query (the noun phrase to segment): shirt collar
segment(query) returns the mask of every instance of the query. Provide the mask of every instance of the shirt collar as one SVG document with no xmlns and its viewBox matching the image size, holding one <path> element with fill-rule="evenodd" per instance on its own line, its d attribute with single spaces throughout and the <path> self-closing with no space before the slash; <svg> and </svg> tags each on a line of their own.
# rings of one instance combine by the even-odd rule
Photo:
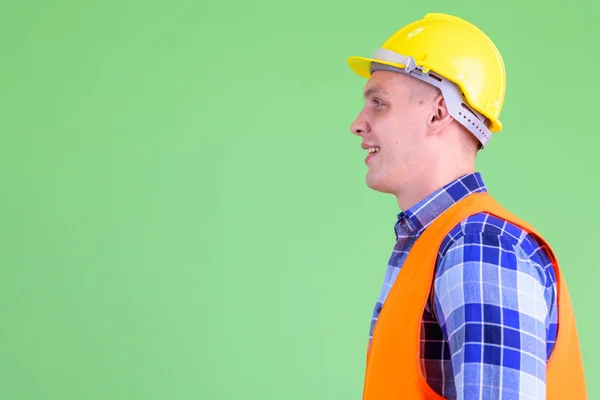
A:
<svg viewBox="0 0 600 400">
<path fill-rule="evenodd" d="M 480 173 L 473 173 L 464 175 L 440 188 L 410 208 L 398 214 L 398 218 L 394 228 L 396 237 L 403 236 L 412 236 L 421 234 L 437 217 L 457 202 L 473 193 L 488 191 Z"/>
</svg>

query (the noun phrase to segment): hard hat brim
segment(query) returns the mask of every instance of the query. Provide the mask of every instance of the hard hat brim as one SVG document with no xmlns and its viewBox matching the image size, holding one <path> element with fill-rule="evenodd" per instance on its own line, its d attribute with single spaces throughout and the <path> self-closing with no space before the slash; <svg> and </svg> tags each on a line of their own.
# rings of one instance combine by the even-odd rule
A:
<svg viewBox="0 0 600 400">
<path fill-rule="evenodd" d="M 352 56 L 347 59 L 347 62 L 351 69 L 360 76 L 364 78 L 369 78 L 371 75 L 370 71 L 371 63 L 375 62 L 378 63 L 395 67 L 403 69 L 406 67 L 405 65 L 387 61 L 378 59 L 358 56 Z"/>
</svg>

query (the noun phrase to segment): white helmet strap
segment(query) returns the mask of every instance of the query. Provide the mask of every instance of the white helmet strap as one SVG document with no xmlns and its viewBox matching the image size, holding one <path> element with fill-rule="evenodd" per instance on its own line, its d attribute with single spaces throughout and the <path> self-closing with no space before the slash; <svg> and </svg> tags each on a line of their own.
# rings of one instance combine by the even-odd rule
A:
<svg viewBox="0 0 600 400">
<path fill-rule="evenodd" d="M 486 120 L 485 116 L 469 107 L 467 102 L 458 86 L 449 80 L 430 71 L 425 74 L 422 67 L 416 65 L 414 58 L 402 55 L 386 49 L 377 49 L 373 58 L 381 61 L 404 65 L 405 67 L 401 68 L 379 63 L 371 63 L 371 74 L 376 71 L 383 70 L 403 73 L 435 86 L 440 90 L 445 100 L 449 113 L 453 118 L 464 126 L 473 134 L 477 137 L 483 147 L 485 147 L 491 138 L 491 133 L 484 122 Z"/>
</svg>

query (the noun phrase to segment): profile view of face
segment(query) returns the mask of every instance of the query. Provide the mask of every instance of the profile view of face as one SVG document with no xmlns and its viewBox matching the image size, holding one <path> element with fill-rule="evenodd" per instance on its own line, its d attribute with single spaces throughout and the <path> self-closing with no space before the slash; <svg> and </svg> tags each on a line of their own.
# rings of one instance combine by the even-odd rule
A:
<svg viewBox="0 0 600 400">
<path fill-rule="evenodd" d="M 419 82 L 415 82 L 415 78 L 391 71 L 375 71 L 364 88 L 365 104 L 351 126 L 351 131 L 362 138 L 362 147 L 369 152 L 365 161 L 368 167 L 366 182 L 369 187 L 380 192 L 396 194 L 420 173 L 425 167 L 428 156 L 428 143 L 426 135 L 428 128 L 427 120 L 432 118 L 432 106 L 436 99 L 436 93 Z"/>
</svg>

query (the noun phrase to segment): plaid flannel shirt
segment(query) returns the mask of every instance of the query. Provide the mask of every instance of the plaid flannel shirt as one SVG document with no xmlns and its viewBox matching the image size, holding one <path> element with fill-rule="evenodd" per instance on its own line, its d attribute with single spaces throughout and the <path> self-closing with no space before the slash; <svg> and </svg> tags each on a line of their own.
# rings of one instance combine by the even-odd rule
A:
<svg viewBox="0 0 600 400">
<path fill-rule="evenodd" d="M 545 399 L 545 368 L 556 338 L 557 314 L 555 275 L 548 255 L 532 236 L 506 221 L 481 213 L 465 219 L 449 233 L 440 246 L 434 280 L 434 304 L 428 304 L 423 314 L 421 334 L 421 367 L 428 384 L 444 398 L 464 400 L 481 399 Z M 464 176 L 450 183 L 399 215 L 395 227 L 396 243 L 389 261 L 383 284 L 373 315 L 370 331 L 370 339 L 383 304 L 414 242 L 433 220 L 452 205 L 469 194 L 488 190 L 478 172 Z"/>
</svg>

